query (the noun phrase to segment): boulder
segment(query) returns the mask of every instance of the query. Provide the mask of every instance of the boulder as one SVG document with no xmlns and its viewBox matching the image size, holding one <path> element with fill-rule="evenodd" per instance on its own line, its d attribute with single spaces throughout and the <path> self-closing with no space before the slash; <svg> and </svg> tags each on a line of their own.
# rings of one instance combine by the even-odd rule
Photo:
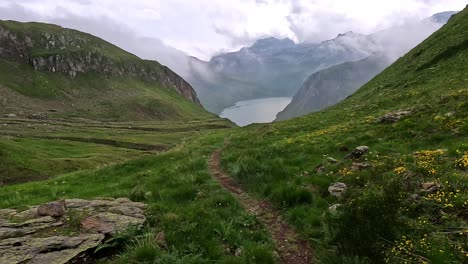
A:
<svg viewBox="0 0 468 264">
<path fill-rule="evenodd" d="M 367 146 L 357 146 L 352 152 L 347 155 L 346 155 L 345 159 L 358 159 L 362 157 L 362 156 L 368 152 L 369 152 L 369 147 Z"/>
<path fill-rule="evenodd" d="M 37 210 L 38 215 L 41 216 L 45 216 L 60 217 L 64 215 L 67 209 L 65 200 L 60 200 L 62 201 L 56 201 L 40 205 Z"/>
<path fill-rule="evenodd" d="M 403 111 L 398 111 L 385 114 L 386 115 L 381 116 L 376 120 L 381 123 L 394 123 L 398 121 L 405 116 L 406 116 L 412 113 L 411 111 L 407 111 L 401 110 Z"/>
<path fill-rule="evenodd" d="M 424 192 L 431 193 L 436 191 L 440 189 L 440 184 L 435 182 L 426 182 L 421 184 L 421 191 Z"/>
<path fill-rule="evenodd" d="M 68 263 L 76 257 L 90 249 L 94 248 L 100 244 L 105 237 L 101 234 L 87 234 L 74 237 L 58 236 L 54 236 L 42 238 L 25 237 L 5 239 L 0 242 L 0 263 L 16 264 L 23 263 L 39 264 L 43 263 L 54 264 L 64 264 Z"/>
<path fill-rule="evenodd" d="M 145 220 L 145 219 L 107 212 L 102 212 L 84 219 L 81 224 L 83 229 L 89 232 L 93 232 L 105 234 L 113 234 L 125 231 L 128 227 L 133 226 L 141 227 Z"/>
<path fill-rule="evenodd" d="M 367 168 L 371 167 L 371 165 L 367 163 L 361 163 L 353 162 L 350 168 L 351 171 L 357 171 L 367 169 Z"/>
<path fill-rule="evenodd" d="M 335 182 L 337 183 L 334 183 L 330 186 L 328 188 L 329 193 L 333 196 L 337 197 L 341 197 L 345 192 L 347 190 L 347 186 L 345 183 L 339 182 Z"/>
<path fill-rule="evenodd" d="M 10 114 L 5 114 L 4 117 L 9 118 L 13 118 L 17 117 L 17 115 L 13 113 L 8 113 Z"/>
<path fill-rule="evenodd" d="M 335 159 L 331 157 L 327 157 L 327 161 L 332 164 L 338 163 L 338 160 Z"/>
<path fill-rule="evenodd" d="M 124 231 L 131 226 L 141 227 L 145 221 L 144 211 L 145 204 L 133 202 L 126 198 L 120 198 L 119 203 L 110 199 L 104 200 L 94 200 L 70 199 L 52 202 L 33 207 L 21 212 L 14 209 L 0 209 L 0 263 L 16 264 L 23 263 L 34 263 L 38 264 L 47 263 L 55 264 L 70 263 L 88 263 L 86 259 L 88 253 L 116 233 Z M 72 219 L 80 221 L 83 228 L 63 224 L 64 222 L 68 224 Z M 63 233 L 61 229 L 77 228 L 68 236 L 57 235 Z M 155 239 L 165 243 L 164 232 L 161 237 Z M 80 214 L 71 214 L 77 210 Z M 68 206 L 73 210 L 67 210 Z"/>
</svg>

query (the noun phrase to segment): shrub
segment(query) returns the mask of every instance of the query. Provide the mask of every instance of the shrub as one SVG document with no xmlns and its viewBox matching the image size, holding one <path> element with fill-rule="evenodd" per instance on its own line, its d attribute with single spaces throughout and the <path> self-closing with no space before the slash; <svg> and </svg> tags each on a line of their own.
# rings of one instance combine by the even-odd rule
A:
<svg viewBox="0 0 468 264">
<path fill-rule="evenodd" d="M 363 192 L 355 191 L 354 193 L 350 193 L 350 197 L 343 207 L 342 213 L 335 216 L 329 215 L 326 218 L 326 224 L 329 234 L 332 243 L 336 245 L 341 253 L 348 255 L 356 255 L 362 257 L 368 257 L 375 263 L 381 263 L 383 260 L 382 248 L 385 241 L 394 241 L 400 224 L 398 213 L 401 203 L 399 193 L 400 188 L 398 181 L 392 181 L 387 186 L 383 187 L 372 186 Z"/>
</svg>

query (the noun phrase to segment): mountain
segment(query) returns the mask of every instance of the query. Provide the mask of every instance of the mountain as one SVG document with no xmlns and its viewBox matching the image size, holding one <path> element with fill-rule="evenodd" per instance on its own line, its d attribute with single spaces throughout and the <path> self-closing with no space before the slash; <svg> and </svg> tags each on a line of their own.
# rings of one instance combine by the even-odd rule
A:
<svg viewBox="0 0 468 264">
<path fill-rule="evenodd" d="M 132 120 L 152 120 L 183 119 L 201 115 L 208 115 L 201 106 L 195 91 L 191 85 L 171 70 L 155 61 L 143 60 L 101 39 L 85 33 L 48 24 L 36 23 L 22 23 L 11 21 L 0 21 L 0 87 L 4 96 L 0 102 L 2 114 L 13 113 L 27 116 L 38 112 L 57 117 L 83 117 L 93 119 Z"/>
<path fill-rule="evenodd" d="M 223 130 L 215 123 L 216 132 L 200 131 L 203 122 L 157 122 L 155 127 L 144 121 L 136 128 L 133 122 L 115 123 L 80 122 L 74 126 L 61 120 L 56 122 L 1 118 L 1 130 L 26 131 L 33 138 L 0 137 L 0 180 L 10 177 L 8 166 L 16 166 L 21 174 L 28 167 L 38 173 L 56 169 L 54 174 L 0 184 L 0 209 L 1 242 L 0 263 L 17 260 L 27 263 L 69 259 L 79 254 L 73 261 L 107 263 L 339 263 L 466 263 L 466 240 L 468 188 L 468 6 L 439 30 L 384 70 L 346 99 L 325 109 L 286 121 Z M 63 133 L 93 138 L 102 137 L 122 143 L 138 142 L 142 144 L 180 143 L 170 151 L 138 157 L 136 149 L 125 154 L 135 160 L 104 167 L 98 160 L 98 169 L 77 166 L 90 162 L 89 156 L 99 151 L 105 155 L 123 150 L 119 146 L 99 150 L 98 145 L 64 140 L 36 140 L 38 135 L 63 137 Z M 133 217 L 147 220 L 139 231 L 137 225 L 95 248 L 104 235 L 86 233 L 114 223 L 134 223 Z M 71 161 L 76 165 L 73 173 L 61 174 L 59 164 L 68 165 Z M 43 214 L 66 214 L 62 217 L 39 217 L 35 213 L 39 205 Z M 146 211 L 132 209 L 126 197 L 138 203 L 130 203 Z M 121 212 L 132 216 L 121 217 Z"/>
<path fill-rule="evenodd" d="M 446 23 L 455 12 L 442 12 L 434 15 L 427 19 L 421 21 L 404 23 L 404 25 L 387 29 L 368 36 L 372 43 L 376 44 L 378 55 L 374 54 L 362 60 L 340 64 L 318 72 L 313 74 L 306 79 L 299 90 L 294 96 L 290 104 L 281 112 L 277 116 L 277 120 L 282 120 L 307 114 L 311 112 L 320 110 L 326 107 L 337 103 L 353 93 L 360 87 L 379 73 L 396 60 L 398 56 L 405 54 L 410 48 L 415 46 L 442 25 Z"/>
<path fill-rule="evenodd" d="M 444 12 L 420 21 L 413 21 L 369 35 L 364 35 L 352 32 L 340 33 L 336 38 L 318 43 L 303 43 L 295 44 L 291 39 L 279 39 L 271 37 L 259 40 L 250 47 L 244 47 L 238 51 L 215 56 L 203 66 L 203 71 L 222 77 L 211 79 L 208 85 L 203 85 L 204 79 L 199 77 L 184 76 L 200 94 L 210 94 L 202 97 L 202 103 L 208 110 L 219 114 L 224 108 L 232 105 L 237 101 L 265 97 L 293 97 L 309 76 L 318 71 L 346 62 L 361 60 L 370 56 L 375 53 L 385 54 L 393 61 L 405 53 L 443 25 L 453 12 Z M 236 85 L 240 87 L 236 92 Z M 230 81 L 225 83 L 225 78 Z"/>
<path fill-rule="evenodd" d="M 358 61 L 348 62 L 331 67 L 313 74 L 305 81 L 300 89 L 293 98 L 290 104 L 282 111 L 278 114 L 276 120 L 283 120 L 307 114 L 311 112 L 318 111 L 326 107 L 337 103 L 353 93 L 359 88 L 391 64 L 390 59 L 383 55 L 372 55 L 364 59 Z"/>
</svg>

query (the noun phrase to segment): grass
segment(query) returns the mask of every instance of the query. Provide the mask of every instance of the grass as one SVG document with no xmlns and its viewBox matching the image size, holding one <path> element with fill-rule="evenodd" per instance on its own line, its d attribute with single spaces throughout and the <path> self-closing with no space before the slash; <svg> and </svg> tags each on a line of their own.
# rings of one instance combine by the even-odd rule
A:
<svg viewBox="0 0 468 264">
<path fill-rule="evenodd" d="M 0 207 L 12 207 L 27 204 L 36 204 L 52 200 L 69 197 L 91 198 L 99 196 L 130 197 L 138 190 L 138 198 L 150 205 L 147 215 L 148 221 L 147 229 L 142 236 L 138 236 L 128 243 L 127 251 L 114 262 L 125 263 L 166 263 L 172 260 L 182 263 L 208 263 L 215 260 L 221 263 L 273 263 L 274 259 L 272 242 L 266 232 L 253 216 L 246 213 L 232 196 L 218 185 L 207 172 L 206 158 L 211 152 L 222 144 L 222 133 L 217 132 L 206 138 L 194 140 L 191 144 L 157 156 L 150 156 L 100 170 L 79 172 L 61 176 L 49 180 L 3 187 L 0 196 Z M 169 248 L 163 249 L 151 242 L 151 234 L 164 231 Z M 236 250 L 242 252 L 239 257 L 234 256 Z M 207 146 L 200 149 L 196 146 Z"/>
<path fill-rule="evenodd" d="M 467 251 L 468 151 L 468 48 L 465 41 L 468 37 L 468 10 L 464 10 L 450 20 L 448 24 L 364 86 L 354 95 L 335 106 L 304 117 L 277 123 L 194 133 L 165 153 L 143 157 L 114 166 L 62 175 L 47 180 L 1 187 L 0 208 L 19 207 L 68 197 L 93 198 L 97 196 L 128 197 L 146 202 L 149 206 L 147 214 L 148 226 L 124 245 L 124 251 L 115 259 L 102 259 L 106 263 L 275 263 L 276 259 L 271 238 L 254 216 L 245 212 L 234 198 L 214 181 L 208 171 L 207 160 L 213 151 L 222 147 L 227 138 L 229 143 L 224 147 L 222 163 L 227 172 L 252 195 L 270 200 L 297 231 L 314 244 L 316 263 L 465 263 Z M 86 123 L 69 128 L 71 133 L 103 137 L 107 128 L 116 133 L 111 136 L 122 140 L 140 142 L 139 132 L 147 141 L 153 132 L 156 142 L 158 137 L 154 131 L 123 129 L 128 123 Z M 411 110 L 411 114 L 392 124 L 378 123 L 378 116 L 402 109 Z M 371 151 L 355 161 L 344 159 L 345 155 L 360 144 L 369 146 Z M 327 188 L 332 182 L 344 182 L 349 188 L 341 198 L 329 195 Z M 222 121 L 203 119 L 187 126 L 192 128 L 221 125 Z M 137 127 L 163 130 L 167 123 L 152 126 L 143 121 Z M 165 232 L 167 247 L 154 241 L 159 232 Z M 366 163 L 371 166 L 362 170 L 352 170 L 353 162 Z M 431 192 L 424 191 L 424 184 L 432 183 L 440 189 Z M 171 127 L 181 133 L 188 132 L 180 122 Z M 340 203 L 335 213 L 330 212 L 328 207 Z M 54 124 L 63 128 L 67 125 L 65 121 Z M 339 163 L 330 163 L 328 157 L 338 159 Z M 33 132 L 25 130 L 25 136 Z"/>
<path fill-rule="evenodd" d="M 443 28 L 364 86 L 352 96 L 335 106 L 320 112 L 289 121 L 266 125 L 256 125 L 230 132 L 230 144 L 223 156 L 223 164 L 233 177 L 252 192 L 274 201 L 298 230 L 316 244 L 318 261 L 324 263 L 395 263 L 406 262 L 460 263 L 466 260 L 466 213 L 468 197 L 466 167 L 457 165 L 466 158 L 468 129 L 468 70 L 468 48 L 466 44 L 468 24 L 468 14 L 466 10 L 454 18 Z M 368 163 L 372 167 L 361 171 L 351 171 L 352 161 L 344 160 L 345 153 L 339 151 L 344 147 L 351 149 L 361 145 L 368 145 L 372 151 L 357 162 Z M 384 113 L 409 108 L 413 113 L 394 124 L 377 123 L 377 118 Z M 349 190 L 343 198 L 338 199 L 328 194 L 327 187 L 337 181 L 347 183 Z M 432 194 L 421 191 L 421 183 L 434 182 L 441 186 L 439 191 Z M 328 213 L 327 207 L 338 203 L 343 205 L 335 216 Z M 332 157 L 343 161 L 331 165 L 326 158 Z M 303 190 L 309 190 L 311 198 L 304 199 Z M 448 52 L 453 46 L 457 52 Z"/>
</svg>

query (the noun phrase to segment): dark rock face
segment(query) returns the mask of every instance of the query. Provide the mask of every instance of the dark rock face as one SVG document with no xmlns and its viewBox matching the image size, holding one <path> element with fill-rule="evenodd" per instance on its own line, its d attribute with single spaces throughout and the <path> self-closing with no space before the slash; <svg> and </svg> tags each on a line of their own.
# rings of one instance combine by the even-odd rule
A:
<svg viewBox="0 0 468 264">
<path fill-rule="evenodd" d="M 75 31 L 63 30 L 53 34 L 45 33 L 40 33 L 40 37 L 33 37 L 23 34 L 19 35 L 0 25 L 0 58 L 14 59 L 22 61 L 29 64 L 36 70 L 55 72 L 66 74 L 72 78 L 79 74 L 94 72 L 114 77 L 128 77 L 150 82 L 156 82 L 165 87 L 174 89 L 183 96 L 196 104 L 200 104 L 195 91 L 188 82 L 171 70 L 155 61 L 143 60 L 116 47 L 108 43 L 107 45 L 119 51 L 106 51 L 107 47 L 103 47 L 100 42 L 105 42 L 94 37 Z M 125 56 L 124 60 L 111 52 L 117 53 L 121 56 Z M 33 52 L 33 50 L 40 50 L 40 52 Z"/>
</svg>

